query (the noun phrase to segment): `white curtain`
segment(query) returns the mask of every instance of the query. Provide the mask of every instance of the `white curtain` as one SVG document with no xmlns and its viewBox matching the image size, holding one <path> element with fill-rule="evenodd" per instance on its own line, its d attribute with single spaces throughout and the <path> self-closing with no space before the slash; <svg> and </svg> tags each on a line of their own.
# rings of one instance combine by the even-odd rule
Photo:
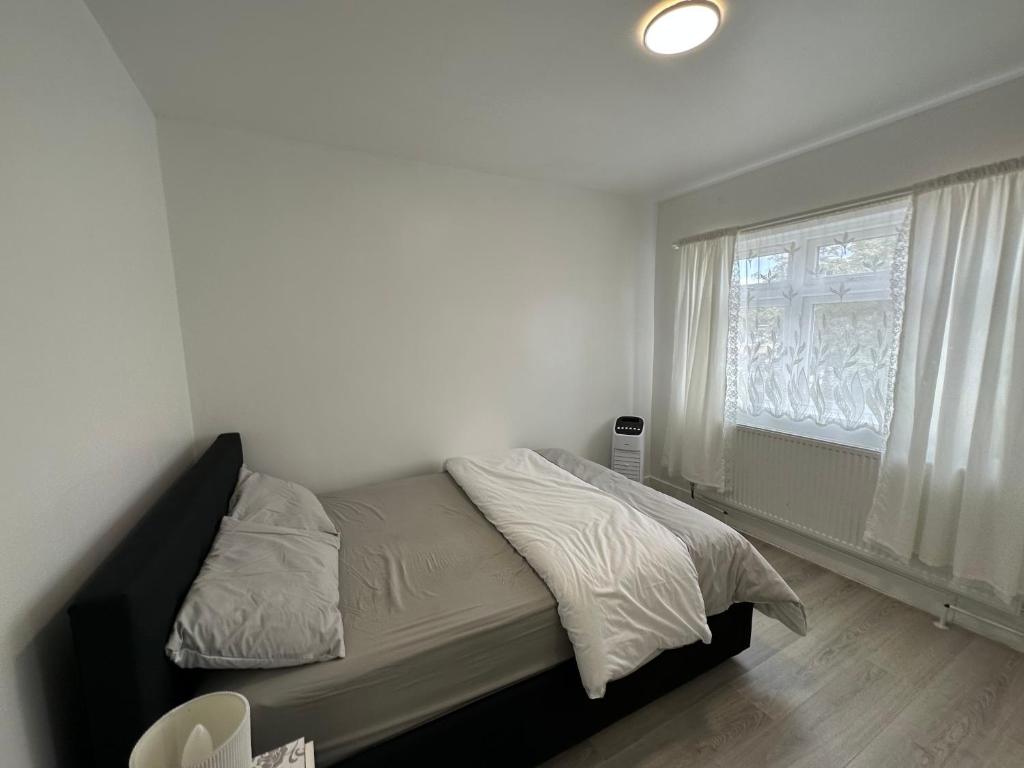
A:
<svg viewBox="0 0 1024 768">
<path fill-rule="evenodd" d="M 679 279 L 676 302 L 671 384 L 663 462 L 669 472 L 701 485 L 722 489 L 725 481 L 724 461 L 725 441 L 724 409 L 730 278 L 735 240 L 735 232 L 715 234 L 699 241 L 683 243 L 680 247 Z"/>
<path fill-rule="evenodd" d="M 905 311 L 891 427 L 865 537 L 906 561 L 913 560 L 948 571 L 957 587 L 987 590 L 1009 605 L 1024 591 L 1024 277 L 1024 163 L 1012 162 L 941 180 L 915 193 Z"/>
</svg>

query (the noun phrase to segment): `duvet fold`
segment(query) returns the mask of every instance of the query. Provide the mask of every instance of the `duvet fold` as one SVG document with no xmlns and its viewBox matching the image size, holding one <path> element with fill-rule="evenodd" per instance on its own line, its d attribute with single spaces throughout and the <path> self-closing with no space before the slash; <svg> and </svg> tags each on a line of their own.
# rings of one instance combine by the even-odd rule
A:
<svg viewBox="0 0 1024 768">
<path fill-rule="evenodd" d="M 805 635 L 807 631 L 806 613 L 802 602 L 770 564 L 746 538 L 734 529 L 694 507 L 620 475 L 607 468 L 560 449 L 538 450 L 539 455 L 584 482 L 612 496 L 667 528 L 686 545 L 696 567 L 707 616 L 726 611 L 733 603 L 752 602 L 760 612 L 779 621 L 798 634 Z"/>
<path fill-rule="evenodd" d="M 572 644 L 583 685 L 590 699 L 603 697 L 607 683 L 630 673 L 664 650 L 711 639 L 698 574 L 686 544 L 666 527 L 610 494 L 596 488 L 530 450 L 518 449 L 490 458 L 449 458 L 444 468 L 483 514 L 525 559 L 547 585 L 557 601 L 560 620 Z"/>
</svg>

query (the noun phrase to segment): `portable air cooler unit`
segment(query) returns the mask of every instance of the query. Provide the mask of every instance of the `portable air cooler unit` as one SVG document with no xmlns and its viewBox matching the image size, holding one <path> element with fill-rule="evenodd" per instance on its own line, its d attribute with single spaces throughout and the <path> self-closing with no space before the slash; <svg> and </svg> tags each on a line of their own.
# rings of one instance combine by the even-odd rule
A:
<svg viewBox="0 0 1024 768">
<path fill-rule="evenodd" d="M 644 421 L 641 417 L 631 416 L 620 416 L 615 420 L 612 438 L 612 454 L 611 469 L 637 482 L 642 482 L 644 475 L 644 460 L 645 426 Z"/>
</svg>

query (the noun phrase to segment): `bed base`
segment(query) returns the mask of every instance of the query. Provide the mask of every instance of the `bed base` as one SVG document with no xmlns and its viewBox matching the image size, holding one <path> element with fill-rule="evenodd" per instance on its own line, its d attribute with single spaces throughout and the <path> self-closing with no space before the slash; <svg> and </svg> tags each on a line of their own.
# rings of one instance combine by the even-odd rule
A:
<svg viewBox="0 0 1024 768">
<path fill-rule="evenodd" d="M 547 671 L 503 689 L 398 736 L 362 751 L 330 768 L 378 768 L 401 765 L 424 765 L 509 767 L 537 765 L 751 646 L 752 605 L 744 602 L 708 619 L 715 640 L 710 644 L 697 643 L 663 653 L 627 678 L 609 683 L 604 699 L 590 701 L 584 693 L 574 659 L 564 662 Z"/>
</svg>

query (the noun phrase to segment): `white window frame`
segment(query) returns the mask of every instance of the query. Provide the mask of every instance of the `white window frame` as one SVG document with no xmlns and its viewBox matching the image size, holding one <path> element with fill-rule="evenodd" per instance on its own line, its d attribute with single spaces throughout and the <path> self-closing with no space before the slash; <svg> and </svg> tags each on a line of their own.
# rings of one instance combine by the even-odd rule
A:
<svg viewBox="0 0 1024 768">
<path fill-rule="evenodd" d="M 823 234 L 807 235 L 802 238 L 760 247 L 754 253 L 736 254 L 737 261 L 789 250 L 788 279 L 778 284 L 748 284 L 744 287 L 753 306 L 790 306 L 784 314 L 781 332 L 784 343 L 794 338 L 794 330 L 809 351 L 813 342 L 815 307 L 822 305 L 863 301 L 891 301 L 891 268 L 879 271 L 826 276 L 817 272 L 818 248 L 840 241 L 849 242 L 896 234 L 891 224 L 877 223 L 887 218 L 887 214 L 878 214 L 873 222 L 870 216 L 851 229 L 838 222 L 836 231 Z M 799 420 L 788 417 L 779 418 L 764 410 L 754 415 L 736 407 L 736 424 L 879 451 L 883 448 L 884 438 L 872 429 L 865 427 L 849 430 L 837 424 L 821 424 L 811 417 Z M 788 300 L 781 285 L 792 287 L 793 294 Z M 832 289 L 846 288 L 841 299 Z"/>
</svg>

